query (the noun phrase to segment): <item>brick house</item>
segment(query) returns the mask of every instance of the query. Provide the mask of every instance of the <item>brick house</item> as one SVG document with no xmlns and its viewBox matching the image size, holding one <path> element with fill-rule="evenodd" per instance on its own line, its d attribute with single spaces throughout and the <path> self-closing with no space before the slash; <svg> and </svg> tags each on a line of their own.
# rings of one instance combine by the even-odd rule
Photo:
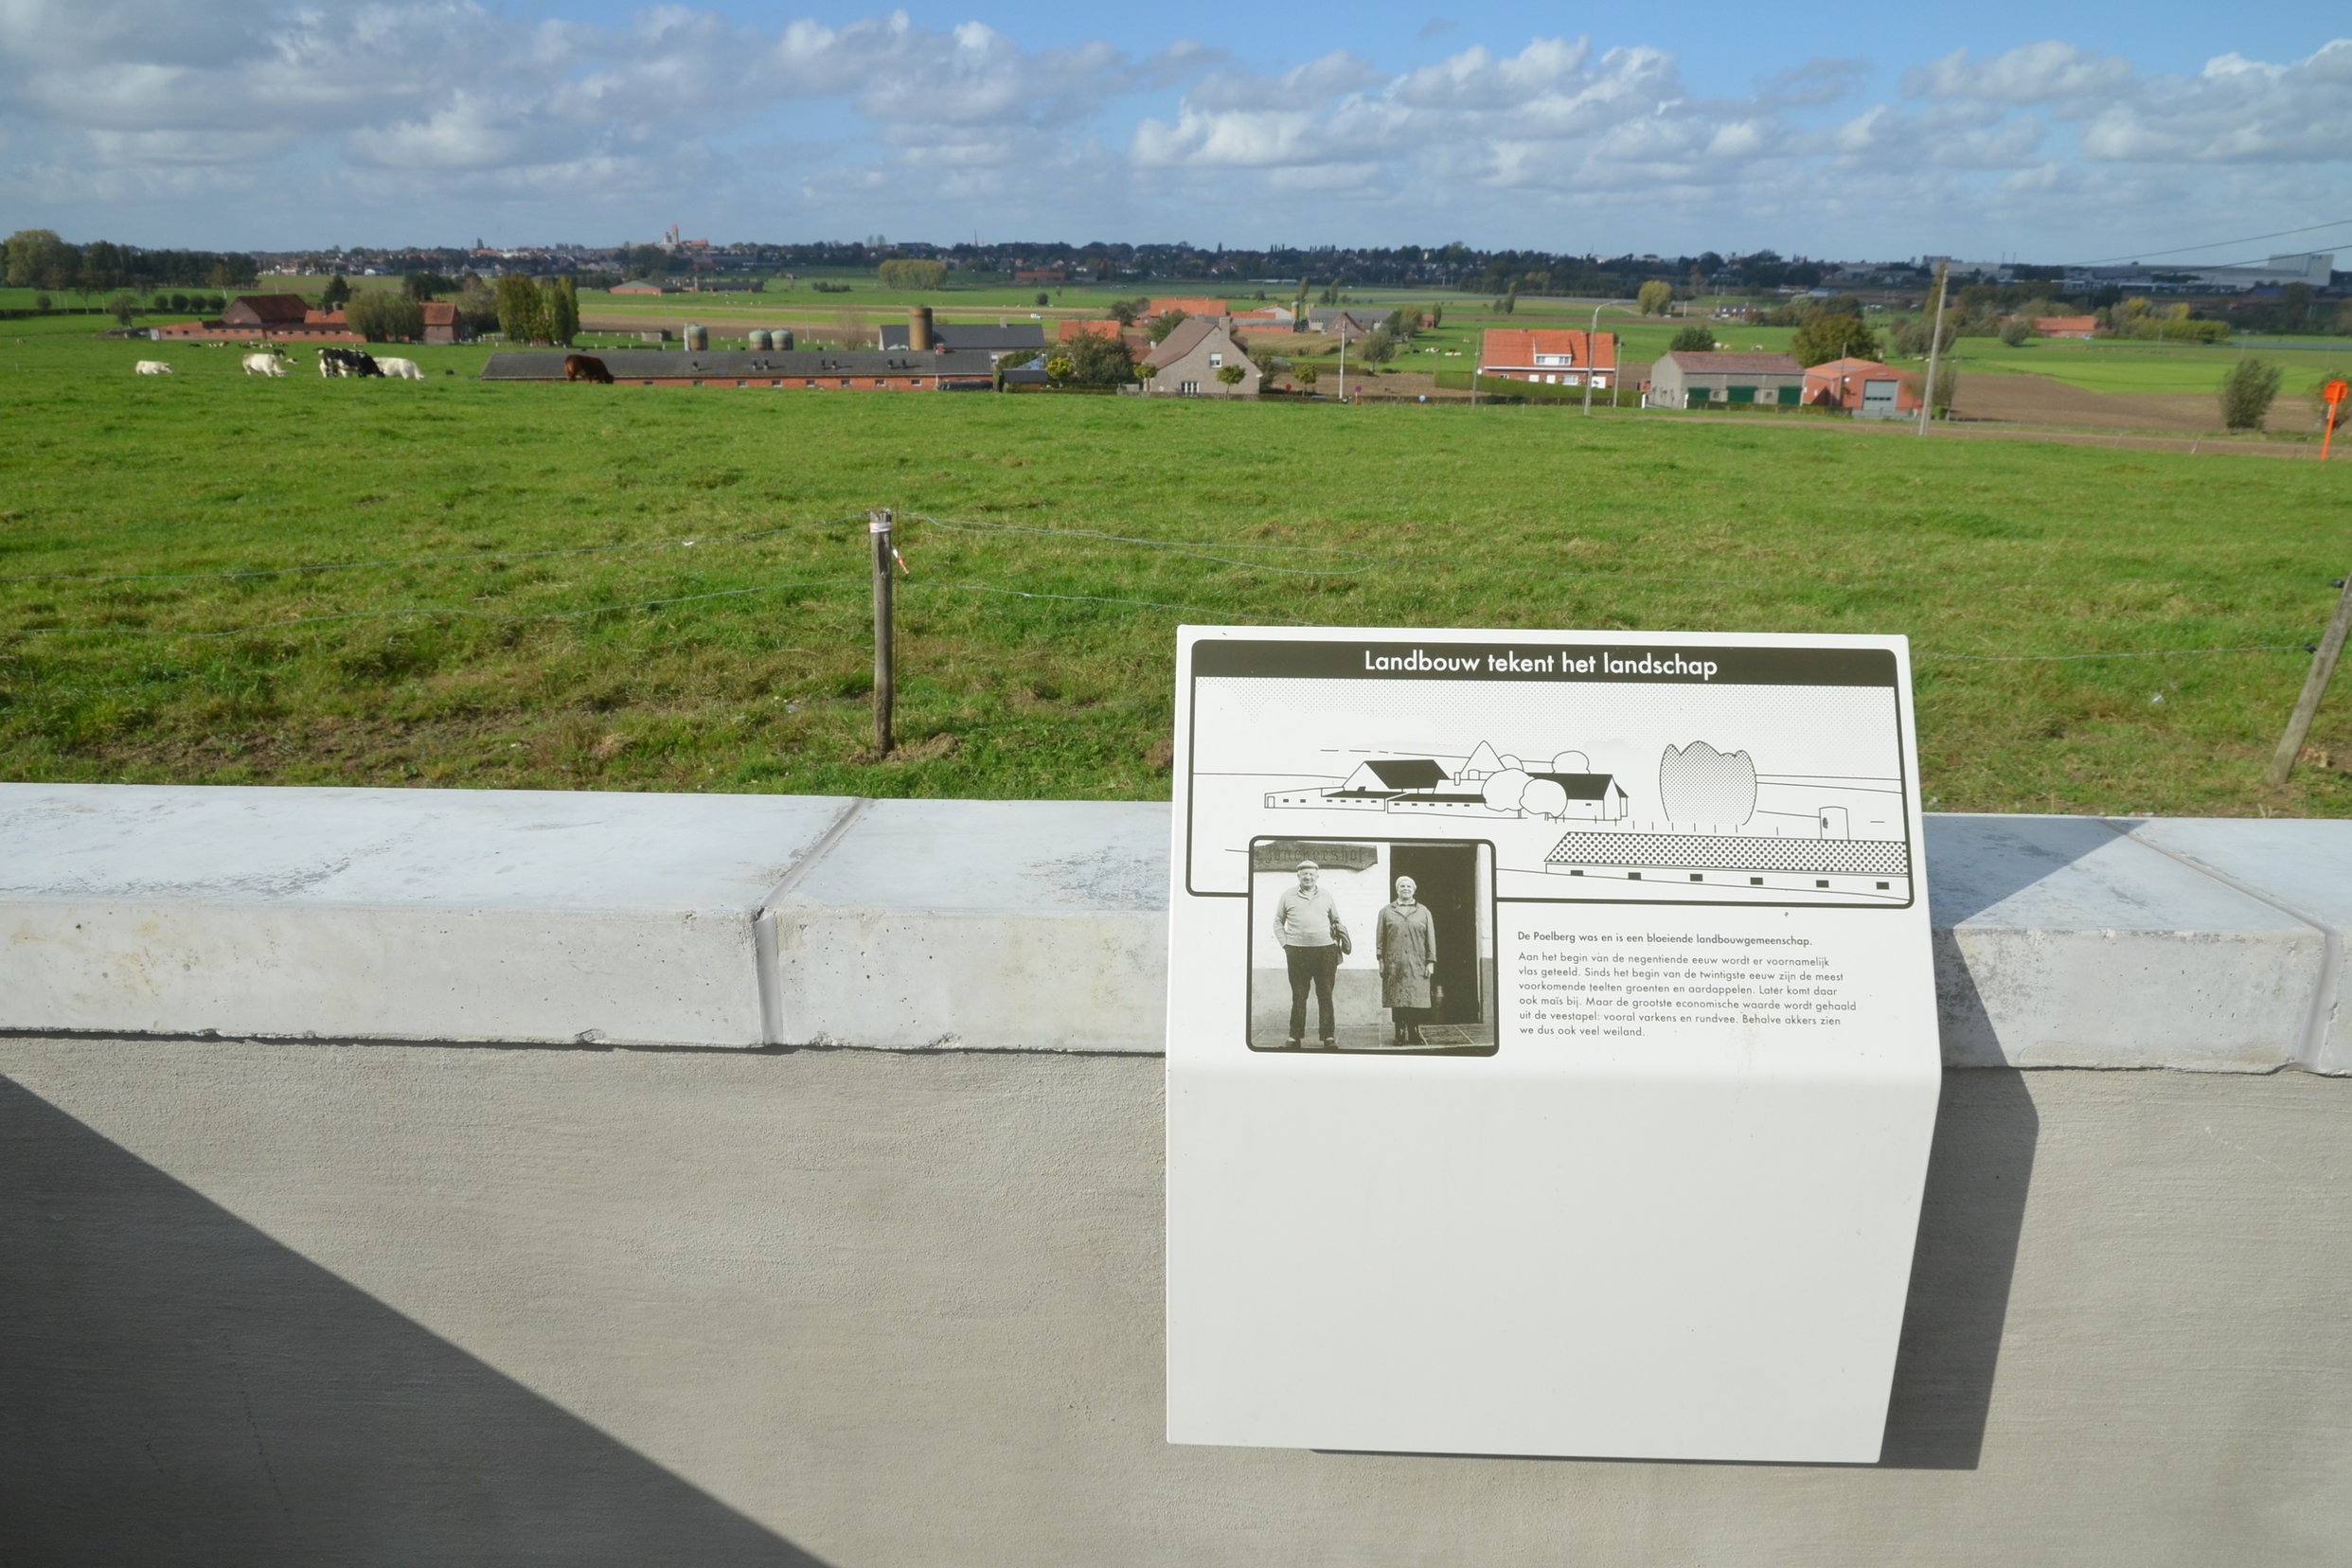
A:
<svg viewBox="0 0 2352 1568">
<path fill-rule="evenodd" d="M 170 324 L 152 330 L 157 340 L 211 342 L 294 341 L 331 343 L 358 343 L 362 339 L 349 329 L 344 312 L 316 311 L 298 294 L 240 295 L 231 300 L 218 320 Z"/>
<path fill-rule="evenodd" d="M 1618 381 L 1618 341 L 1614 333 L 1573 329 L 1552 330 L 1488 329 L 1482 333 L 1477 375 L 1570 386 L 1585 385 L 1588 377 L 1593 387 L 1606 390 Z"/>
<path fill-rule="evenodd" d="M 1805 368 L 1802 400 L 1804 406 L 1842 408 L 1860 418 L 1895 418 L 1916 413 L 1921 403 L 1916 390 L 1898 369 L 1880 363 L 1858 358 L 1845 358 Z"/>
<path fill-rule="evenodd" d="M 422 342 L 429 345 L 450 345 L 464 341 L 464 326 L 454 303 L 443 301 L 427 301 L 422 304 L 423 323 Z"/>
<path fill-rule="evenodd" d="M 293 294 L 238 295 L 228 303 L 220 319 L 223 328 L 259 330 L 304 326 L 312 311 L 304 296 Z"/>
<path fill-rule="evenodd" d="M 1256 396 L 1263 381 L 1258 367 L 1241 350 L 1223 317 L 1191 316 L 1178 325 L 1161 343 L 1153 347 L 1143 363 L 1148 374 L 1143 388 L 1149 394 L 1167 396 Z M 1240 383 L 1228 388 L 1216 373 L 1227 365 L 1238 365 L 1243 372 Z"/>
</svg>

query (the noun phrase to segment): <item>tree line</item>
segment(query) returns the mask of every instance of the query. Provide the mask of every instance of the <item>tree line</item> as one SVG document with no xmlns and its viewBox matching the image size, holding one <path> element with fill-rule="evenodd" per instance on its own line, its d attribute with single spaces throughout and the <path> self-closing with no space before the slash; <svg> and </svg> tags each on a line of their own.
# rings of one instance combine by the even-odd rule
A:
<svg viewBox="0 0 2352 1568">
<path fill-rule="evenodd" d="M 159 287 L 192 286 L 229 290 L 252 287 L 258 276 L 258 264 L 250 255 L 195 250 L 146 249 L 98 240 L 76 246 L 49 229 L 23 229 L 12 234 L 0 248 L 0 270 L 8 285 L 87 296 L 128 289 L 151 290 Z"/>
</svg>

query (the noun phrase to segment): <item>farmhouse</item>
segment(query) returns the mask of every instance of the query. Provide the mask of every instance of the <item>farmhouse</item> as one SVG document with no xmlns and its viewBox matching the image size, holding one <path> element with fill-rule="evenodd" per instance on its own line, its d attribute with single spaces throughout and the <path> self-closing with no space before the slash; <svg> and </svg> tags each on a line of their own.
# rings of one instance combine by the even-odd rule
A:
<svg viewBox="0 0 2352 1568">
<path fill-rule="evenodd" d="M 1644 400 L 1645 407 L 1675 408 L 1760 404 L 1794 407 L 1804 396 L 1806 373 L 1790 355 L 1770 353 L 1668 351 L 1655 363 Z"/>
<path fill-rule="evenodd" d="M 1895 368 L 1880 363 L 1858 358 L 1845 358 L 1809 367 L 1804 372 L 1803 404 L 1809 407 L 1842 408 L 1860 418 L 1895 418 L 1916 413 L 1920 402 L 1917 393 Z"/>
<path fill-rule="evenodd" d="M 422 304 L 423 325 L 422 341 L 429 345 L 449 345 L 464 341 L 464 325 L 454 303 L 443 301 L 427 301 Z"/>
<path fill-rule="evenodd" d="M 2097 318 L 2094 315 L 2059 317 L 2038 317 L 2033 319 L 2033 326 L 2038 335 L 2045 338 L 2081 340 L 2089 340 L 2094 336 L 2097 327 Z"/>
<path fill-rule="evenodd" d="M 1148 394 L 1182 396 L 1255 396 L 1260 391 L 1261 374 L 1258 367 L 1242 352 L 1224 318 L 1193 315 L 1179 324 L 1142 362 L 1149 371 L 1144 385 Z M 1230 365 L 1243 371 L 1239 383 L 1228 387 L 1216 373 Z"/>
<path fill-rule="evenodd" d="M 1340 337 L 1345 343 L 1370 334 L 1387 320 L 1388 312 L 1365 307 L 1326 308 L 1310 309 L 1308 319 L 1310 331 Z"/>
<path fill-rule="evenodd" d="M 316 311 L 298 294 L 237 295 L 216 320 L 172 324 L 155 329 L 155 337 L 164 340 L 225 342 L 267 339 L 334 343 L 356 343 L 362 340 L 348 328 L 344 312 Z"/>
<path fill-rule="evenodd" d="M 814 350 L 689 352 L 636 349 L 598 353 L 616 384 L 836 391 L 989 391 L 995 385 L 994 356 L 984 350 Z M 493 352 L 479 378 L 487 382 L 563 382 L 566 352 L 559 350 Z"/>
<path fill-rule="evenodd" d="M 1491 329 L 1483 332 L 1477 375 L 1564 385 L 1589 384 L 1605 390 L 1616 383 L 1618 366 L 1617 337 L 1612 332 L 1589 333 L 1583 330 L 1535 330 Z"/>
<path fill-rule="evenodd" d="M 228 303 L 220 319 L 223 327 L 253 329 L 301 327 L 313 312 L 302 295 L 291 294 L 238 295 Z"/>
</svg>

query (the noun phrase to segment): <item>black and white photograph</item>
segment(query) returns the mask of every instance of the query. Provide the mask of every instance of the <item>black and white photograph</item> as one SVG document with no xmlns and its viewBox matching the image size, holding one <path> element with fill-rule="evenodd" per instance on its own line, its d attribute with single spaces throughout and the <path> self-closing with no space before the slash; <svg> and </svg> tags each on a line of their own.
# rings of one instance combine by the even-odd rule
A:
<svg viewBox="0 0 2352 1568">
<path fill-rule="evenodd" d="M 1493 848 L 1484 841 L 1405 841 L 1268 838 L 1251 844 L 1248 1042 L 1252 1050 L 1406 1055 L 1492 1055 L 1497 1049 Z"/>
</svg>

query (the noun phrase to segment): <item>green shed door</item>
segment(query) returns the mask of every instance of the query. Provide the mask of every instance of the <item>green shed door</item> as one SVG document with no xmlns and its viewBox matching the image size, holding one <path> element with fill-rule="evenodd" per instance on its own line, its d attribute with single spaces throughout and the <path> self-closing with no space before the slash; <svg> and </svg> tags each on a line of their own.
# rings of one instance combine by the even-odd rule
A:
<svg viewBox="0 0 2352 1568">
<path fill-rule="evenodd" d="M 1777 403 L 1782 406 L 1796 406 L 1800 404 L 1802 388 L 1795 385 L 1783 385 L 1777 389 Z"/>
<path fill-rule="evenodd" d="M 1728 401 L 1733 404 L 1751 403 L 1755 401 L 1756 389 L 1753 386 L 1734 385 L 1728 388 Z"/>
</svg>

